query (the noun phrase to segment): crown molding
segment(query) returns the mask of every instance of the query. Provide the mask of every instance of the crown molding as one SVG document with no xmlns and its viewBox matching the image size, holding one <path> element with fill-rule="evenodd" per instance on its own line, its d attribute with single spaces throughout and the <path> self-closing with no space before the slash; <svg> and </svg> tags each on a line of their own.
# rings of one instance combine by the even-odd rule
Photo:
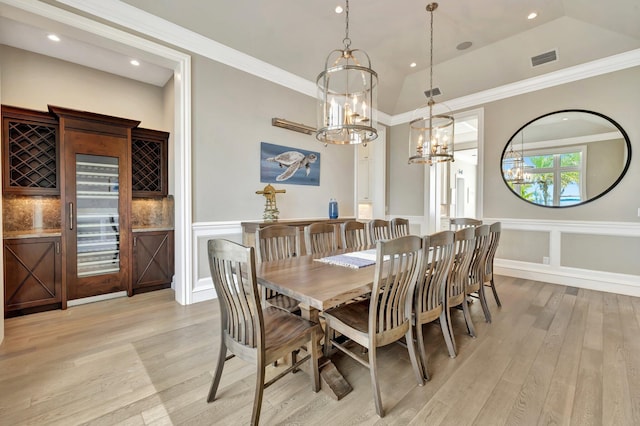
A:
<svg viewBox="0 0 640 426">
<path fill-rule="evenodd" d="M 316 87 L 315 83 L 257 59 L 163 19 L 117 0 L 55 0 L 58 2 L 138 32 L 235 68 L 309 96 L 316 97 Z M 445 103 L 436 104 L 436 113 L 445 112 L 437 109 L 446 107 L 448 111 L 458 111 L 514 96 L 640 65 L 640 48 L 630 51 L 570 67 L 557 71 L 450 100 Z M 382 112 L 378 112 L 378 122 L 390 126 L 407 123 L 417 114 L 415 110 L 391 116 Z M 428 113 L 427 108 L 416 111 L 420 114 Z"/>
<path fill-rule="evenodd" d="M 58 2 L 117 24 L 145 35 L 238 69 L 312 97 L 316 97 L 316 85 L 312 82 L 234 49 L 166 20 L 117 0 L 56 0 Z"/>
<path fill-rule="evenodd" d="M 571 67 L 501 86 L 436 104 L 433 112 L 437 114 L 460 110 L 543 89 L 579 80 L 625 69 L 640 65 L 640 48 Z M 407 112 L 392 116 L 389 125 L 393 126 L 409 122 L 416 116 L 428 114 L 428 108 L 424 107 L 416 111 Z"/>
</svg>

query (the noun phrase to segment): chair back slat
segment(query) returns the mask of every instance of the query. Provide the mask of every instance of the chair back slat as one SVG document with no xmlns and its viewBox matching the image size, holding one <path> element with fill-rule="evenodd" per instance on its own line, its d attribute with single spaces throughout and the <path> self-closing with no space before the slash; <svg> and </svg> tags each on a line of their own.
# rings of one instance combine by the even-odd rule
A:
<svg viewBox="0 0 640 426">
<path fill-rule="evenodd" d="M 269 261 L 278 260 L 298 256 L 300 251 L 299 236 L 298 227 L 282 225 L 272 225 L 263 228 L 257 229 L 255 237 L 256 253 L 256 259 L 258 263 Z"/>
<path fill-rule="evenodd" d="M 372 219 L 368 224 L 369 238 L 370 244 L 376 244 L 380 240 L 385 240 L 391 238 L 390 227 L 389 221 L 381 219 Z"/>
<path fill-rule="evenodd" d="M 422 259 L 424 255 L 423 240 L 416 236 L 405 236 L 396 239 L 377 242 L 377 256 L 374 280 L 370 303 L 369 329 L 376 332 L 376 339 L 384 341 L 384 333 L 393 333 L 397 328 L 406 329 L 410 324 L 412 297 L 406 297 L 413 294 L 416 282 L 421 273 Z"/>
<path fill-rule="evenodd" d="M 337 250 L 337 239 L 334 225 L 326 222 L 320 222 L 307 225 L 304 229 L 305 244 L 307 253 L 311 254 L 324 253 Z"/>
<path fill-rule="evenodd" d="M 483 284 L 486 265 L 485 265 L 487 253 L 489 249 L 490 239 L 489 225 L 483 225 L 475 227 L 475 238 L 473 254 L 470 268 L 469 281 L 469 291 L 477 291 L 479 287 Z"/>
<path fill-rule="evenodd" d="M 471 227 L 456 230 L 454 238 L 455 243 L 454 250 L 454 260 L 448 280 L 448 297 L 451 298 L 464 294 L 468 283 L 471 263 L 475 246 L 475 229 Z"/>
<path fill-rule="evenodd" d="M 449 229 L 455 231 L 465 228 L 470 227 L 474 227 L 482 225 L 482 221 L 478 219 L 472 218 L 449 218 L 450 224 Z"/>
<path fill-rule="evenodd" d="M 353 220 L 343 222 L 340 226 L 342 246 L 347 249 L 363 247 L 367 247 L 366 227 L 365 223 Z"/>
<path fill-rule="evenodd" d="M 390 222 L 390 229 L 392 238 L 396 238 L 402 236 L 410 235 L 410 225 L 408 219 L 400 218 L 393 218 Z"/>
<path fill-rule="evenodd" d="M 425 237 L 426 255 L 424 261 L 425 265 L 424 278 L 416 288 L 416 299 L 417 303 L 416 308 L 416 313 L 432 311 L 443 304 L 443 299 L 446 289 L 446 280 L 449 274 L 453 260 L 454 248 L 454 231 L 442 231 Z"/>
<path fill-rule="evenodd" d="M 490 242 L 485 264 L 485 277 L 491 277 L 493 273 L 493 264 L 495 256 L 499 243 L 501 231 L 501 222 L 496 222 L 490 225 Z M 487 281 L 487 278 L 484 279 Z"/>
<path fill-rule="evenodd" d="M 220 306 L 223 328 L 230 338 L 242 345 L 252 348 L 258 347 L 263 340 L 263 318 L 255 272 L 255 256 L 253 247 L 245 247 L 233 242 L 222 239 L 213 239 L 208 241 L 208 247 L 209 261 L 212 278 Z"/>
<path fill-rule="evenodd" d="M 284 259 L 292 257 L 298 256 L 300 252 L 300 241 L 298 228 L 294 226 L 280 225 L 271 225 L 256 230 L 255 236 L 256 262 L 259 263 Z M 265 300 L 273 297 L 277 294 L 273 289 L 263 288 L 263 291 Z"/>
</svg>

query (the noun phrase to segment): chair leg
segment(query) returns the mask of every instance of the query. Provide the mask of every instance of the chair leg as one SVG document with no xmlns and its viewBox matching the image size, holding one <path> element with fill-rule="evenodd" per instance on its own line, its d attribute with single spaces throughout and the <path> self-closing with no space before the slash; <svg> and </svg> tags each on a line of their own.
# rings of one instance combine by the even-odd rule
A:
<svg viewBox="0 0 640 426">
<path fill-rule="evenodd" d="M 423 378 L 428 381 L 430 378 L 428 374 L 427 367 L 427 359 L 426 350 L 424 342 L 423 331 L 423 324 L 418 324 L 413 328 L 415 329 L 417 344 L 417 349 L 420 355 L 420 363 L 422 371 Z"/>
<path fill-rule="evenodd" d="M 454 353 L 458 354 L 457 353 L 457 346 L 456 344 L 454 332 L 452 327 L 451 316 L 451 312 L 449 307 L 445 308 L 445 314 L 446 318 L 447 326 L 451 340 Z"/>
<path fill-rule="evenodd" d="M 479 288 L 478 293 L 483 311 L 484 312 L 485 320 L 487 323 L 491 323 L 492 319 L 488 304 L 486 298 L 486 294 L 484 290 L 484 285 L 482 284 Z"/>
<path fill-rule="evenodd" d="M 498 307 L 502 307 L 501 302 L 497 293 L 493 277 L 490 279 L 490 283 L 492 291 Z"/>
<path fill-rule="evenodd" d="M 218 360 L 212 383 L 209 394 L 207 398 L 207 402 L 209 403 L 215 400 L 215 396 L 219 385 L 225 361 L 227 349 L 224 340 L 224 336 L 219 340 L 221 340 L 219 353 Z"/>
<path fill-rule="evenodd" d="M 468 331 L 469 335 L 470 335 L 475 338 L 476 336 L 475 330 L 471 317 L 469 308 L 468 304 L 465 299 L 462 303 L 463 312 Z"/>
<path fill-rule="evenodd" d="M 455 342 L 453 339 L 453 334 L 450 326 L 450 322 L 446 313 L 448 311 L 443 309 L 443 311 L 441 312 L 439 320 L 444 339 L 448 349 L 449 354 L 451 358 L 455 358 L 457 354 L 456 353 Z"/>
<path fill-rule="evenodd" d="M 260 415 L 262 400 L 264 389 L 265 369 L 265 365 L 264 360 L 259 354 L 257 362 L 257 367 L 256 382 L 254 402 L 252 413 L 251 425 L 258 425 Z"/>
<path fill-rule="evenodd" d="M 374 399 L 377 414 L 381 417 L 384 417 L 385 414 L 382 405 L 381 397 L 377 375 L 377 369 L 376 348 L 372 347 L 369 351 L 369 366 Z"/>
<path fill-rule="evenodd" d="M 319 358 L 318 341 L 318 337 L 315 332 L 311 334 L 310 351 L 310 365 L 312 380 L 312 388 L 313 392 L 318 392 L 320 389 L 320 380 L 318 358 Z"/>
<path fill-rule="evenodd" d="M 430 380 L 426 372 L 426 354 L 424 351 L 424 342 L 422 338 L 422 326 L 420 325 L 416 327 L 416 333 L 419 337 L 419 341 L 422 348 L 423 355 L 425 356 L 425 361 L 423 364 L 420 360 L 420 356 L 417 354 L 416 347 L 412 334 L 413 327 L 410 327 L 405 336 L 406 341 L 412 366 L 416 377 L 417 382 L 419 386 L 424 386 L 423 370 L 427 380 Z M 421 367 L 422 364 L 425 367 Z"/>
</svg>

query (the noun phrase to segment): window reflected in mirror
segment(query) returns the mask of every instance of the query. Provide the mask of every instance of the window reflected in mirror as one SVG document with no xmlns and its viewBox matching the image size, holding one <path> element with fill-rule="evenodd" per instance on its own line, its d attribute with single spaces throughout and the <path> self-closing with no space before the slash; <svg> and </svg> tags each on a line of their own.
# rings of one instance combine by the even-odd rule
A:
<svg viewBox="0 0 640 426">
<path fill-rule="evenodd" d="M 548 207 L 569 207 L 585 203 L 601 197 L 609 191 L 622 179 L 630 163 L 631 149 L 627 134 L 615 121 L 601 114 L 582 110 L 566 110 L 547 114 L 531 121 L 516 132 L 511 138 L 502 153 L 501 171 L 505 182 L 512 192 L 522 199 L 533 204 Z"/>
</svg>

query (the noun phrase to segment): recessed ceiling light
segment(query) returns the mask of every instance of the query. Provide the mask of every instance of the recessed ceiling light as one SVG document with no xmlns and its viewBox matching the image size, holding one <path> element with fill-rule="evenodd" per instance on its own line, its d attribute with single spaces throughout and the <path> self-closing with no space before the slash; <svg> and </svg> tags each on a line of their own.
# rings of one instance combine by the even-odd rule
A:
<svg viewBox="0 0 640 426">
<path fill-rule="evenodd" d="M 335 13 L 339 14 L 343 12 L 343 8 L 339 5 L 335 7 Z"/>
<path fill-rule="evenodd" d="M 466 41 L 457 45 L 456 48 L 458 50 L 465 50 L 472 46 L 472 42 L 468 41 Z"/>
<path fill-rule="evenodd" d="M 412 62 L 410 65 L 411 68 L 414 68 L 418 65 L 414 62 Z"/>
<path fill-rule="evenodd" d="M 536 18 L 537 17 L 537 13 L 535 12 L 531 12 L 527 17 L 528 20 L 531 20 Z"/>
<path fill-rule="evenodd" d="M 50 40 L 55 42 L 59 42 L 60 40 L 60 38 L 56 35 L 54 34 L 50 34 L 46 37 Z"/>
<path fill-rule="evenodd" d="M 139 66 L 140 64 L 140 62 L 138 60 L 132 59 L 130 62 L 131 65 L 135 66 Z"/>
</svg>

